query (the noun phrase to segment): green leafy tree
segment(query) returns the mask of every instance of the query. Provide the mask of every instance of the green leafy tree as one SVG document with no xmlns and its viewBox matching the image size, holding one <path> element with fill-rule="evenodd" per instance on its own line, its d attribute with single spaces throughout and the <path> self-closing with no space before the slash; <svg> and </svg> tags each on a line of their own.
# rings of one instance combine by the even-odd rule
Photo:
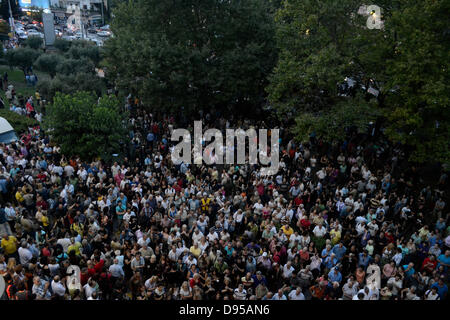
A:
<svg viewBox="0 0 450 320">
<path fill-rule="evenodd" d="M 174 1 L 139 0 L 116 3 L 111 28 L 115 36 L 105 42 L 105 53 L 107 76 L 121 88 L 136 92 L 148 106 L 164 108 L 194 110 L 225 106 L 260 107 L 265 95 L 266 77 L 273 68 L 276 58 L 276 52 L 274 44 L 274 24 L 269 1 L 265 0 L 230 1 L 204 0 Z"/>
<path fill-rule="evenodd" d="M 28 37 L 25 41 L 25 46 L 26 46 L 32 49 L 36 50 L 42 47 L 43 43 L 43 39 L 38 36 L 30 36 L 32 37 Z"/>
<path fill-rule="evenodd" d="M 40 54 L 37 50 L 35 50 L 28 48 L 18 48 L 7 51 L 5 57 L 10 67 L 17 67 L 21 69 L 25 73 L 28 68 L 33 66 L 34 63 L 38 58 Z"/>
<path fill-rule="evenodd" d="M 56 48 L 61 52 L 65 53 L 66 52 L 70 49 L 71 45 L 71 41 L 63 39 L 55 39 L 54 46 Z"/>
<path fill-rule="evenodd" d="M 66 57 L 73 59 L 80 60 L 78 59 L 86 58 L 90 59 L 94 64 L 96 66 L 98 65 L 101 59 L 101 55 L 99 47 L 95 45 L 89 44 L 89 42 L 84 41 L 77 44 L 73 44 L 66 54 Z M 88 45 L 83 44 L 88 42 Z"/>
<path fill-rule="evenodd" d="M 301 140 L 314 131 L 326 140 L 333 141 L 345 138 L 345 131 L 339 129 L 334 124 L 340 124 L 339 128 L 353 123 L 362 130 L 362 125 L 377 118 L 384 121 L 385 133 L 393 142 L 400 142 L 409 147 L 411 159 L 418 162 L 433 161 L 449 162 L 449 112 L 445 112 L 449 106 L 449 42 L 448 23 L 449 3 L 442 0 L 378 1 L 384 25 L 381 29 L 370 29 L 366 27 L 367 15 L 358 14 L 362 2 L 354 0 L 326 0 L 319 2 L 308 0 L 286 0 L 276 14 L 277 31 L 276 36 L 280 52 L 278 63 L 270 79 L 270 84 L 267 88 L 270 102 L 283 118 L 287 115 L 297 118 L 293 129 Z M 353 78 L 358 84 L 355 92 L 345 97 L 339 94 L 338 85 L 347 77 Z"/>
<path fill-rule="evenodd" d="M 120 144 L 127 135 L 127 131 L 125 125 L 126 121 L 124 113 L 120 109 L 120 102 L 113 96 L 102 96 L 98 101 L 97 96 L 92 93 L 86 92 L 78 92 L 72 95 L 59 93 L 55 95 L 53 102 L 47 109 L 47 114 L 44 120 L 44 127 L 51 130 L 51 134 L 53 138 L 61 147 L 62 152 L 70 156 L 78 155 L 85 160 L 91 160 L 97 157 L 108 160 L 112 157 L 112 154 L 120 152 L 121 148 Z"/>
<path fill-rule="evenodd" d="M 9 8 L 8 1 L 6 0 L 2 0 L 0 3 L 0 14 L 3 18 L 4 20 L 8 21 L 10 15 L 9 14 Z M 14 18 L 17 18 L 22 15 L 22 12 L 19 4 L 18 1 L 12 0 L 10 0 L 11 9 Z"/>
<path fill-rule="evenodd" d="M 58 66 L 63 60 L 63 59 L 60 55 L 51 53 L 45 53 L 47 54 L 43 54 L 35 61 L 34 65 L 37 69 L 41 71 L 46 72 L 52 77 L 50 78 L 54 78 L 57 72 Z"/>
<path fill-rule="evenodd" d="M 57 73 L 67 75 L 79 73 L 88 73 L 94 75 L 95 69 L 95 65 L 90 59 L 83 57 L 79 59 L 67 58 L 69 59 L 64 59 L 58 64 L 57 69 Z"/>
<path fill-rule="evenodd" d="M 450 164 L 450 34 L 448 29 L 450 12 L 450 2 L 442 0 L 408 0 L 403 2 L 401 7 L 393 13 L 385 27 L 396 37 L 394 55 L 386 61 L 385 71 L 389 80 L 386 85 L 387 94 L 385 105 L 385 113 L 388 119 L 387 133 L 392 139 L 413 147 L 411 160 L 420 162 L 429 161 L 437 161 Z"/>
<path fill-rule="evenodd" d="M 103 80 L 94 74 L 86 73 L 75 73 L 71 74 L 58 74 L 52 79 L 46 79 L 39 81 L 37 85 L 37 89 L 46 100 L 52 101 L 54 97 L 58 92 L 61 93 L 68 94 L 79 91 L 86 91 L 95 92 L 99 97 L 105 90 L 105 84 Z"/>
</svg>

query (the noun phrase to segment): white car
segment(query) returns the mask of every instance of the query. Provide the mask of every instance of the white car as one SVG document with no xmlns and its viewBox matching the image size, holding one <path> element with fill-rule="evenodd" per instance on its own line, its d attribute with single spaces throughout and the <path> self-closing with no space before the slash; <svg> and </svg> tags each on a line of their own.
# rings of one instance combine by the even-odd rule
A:
<svg viewBox="0 0 450 320">
<path fill-rule="evenodd" d="M 61 38 L 65 40 L 71 41 L 76 39 L 76 38 L 75 36 L 67 35 L 63 35 Z"/>
<path fill-rule="evenodd" d="M 24 40 L 28 38 L 27 32 L 26 34 L 24 31 L 19 30 L 17 31 L 16 32 L 17 36 L 18 34 L 19 39 Z"/>
<path fill-rule="evenodd" d="M 44 34 L 40 32 L 36 31 L 32 29 L 28 31 L 28 37 L 35 36 L 42 38 L 44 38 Z"/>
<path fill-rule="evenodd" d="M 100 31 L 96 33 L 98 34 L 97 35 L 101 37 L 108 37 L 112 34 L 108 31 Z"/>
</svg>

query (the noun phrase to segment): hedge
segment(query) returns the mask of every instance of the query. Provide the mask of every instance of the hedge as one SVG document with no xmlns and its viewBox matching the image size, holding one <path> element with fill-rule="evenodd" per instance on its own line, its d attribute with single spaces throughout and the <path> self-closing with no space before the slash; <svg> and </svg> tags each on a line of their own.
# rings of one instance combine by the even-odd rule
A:
<svg viewBox="0 0 450 320">
<path fill-rule="evenodd" d="M 5 109 L 0 109 L 0 117 L 4 118 L 9 122 L 16 132 L 19 135 L 23 133 L 28 132 L 28 128 L 35 126 L 40 124 L 37 120 L 24 116 L 20 115 L 15 112 Z"/>
</svg>

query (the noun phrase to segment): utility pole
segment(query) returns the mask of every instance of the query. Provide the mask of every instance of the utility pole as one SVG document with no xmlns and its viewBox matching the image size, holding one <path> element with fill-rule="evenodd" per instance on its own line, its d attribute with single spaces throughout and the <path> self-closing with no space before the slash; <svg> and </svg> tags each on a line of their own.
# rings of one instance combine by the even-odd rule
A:
<svg viewBox="0 0 450 320">
<path fill-rule="evenodd" d="M 104 0 L 101 0 L 101 8 L 102 22 L 102 26 L 106 25 L 105 24 L 104 17 Z"/>
<path fill-rule="evenodd" d="M 14 21 L 13 17 L 12 12 L 10 1 L 11 0 L 8 0 L 9 11 L 10 17 L 10 22 L 11 32 L 14 38 L 15 34 L 14 29 L 15 25 L 14 27 Z"/>
<path fill-rule="evenodd" d="M 82 37 L 83 41 L 85 39 L 84 30 L 84 9 L 81 2 L 80 3 L 80 13 L 81 15 L 80 20 Z"/>
</svg>

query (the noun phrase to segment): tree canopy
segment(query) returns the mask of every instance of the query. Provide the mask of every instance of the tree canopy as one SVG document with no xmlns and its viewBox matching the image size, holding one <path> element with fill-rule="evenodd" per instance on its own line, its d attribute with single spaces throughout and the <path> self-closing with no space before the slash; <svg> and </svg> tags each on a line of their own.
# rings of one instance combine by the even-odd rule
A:
<svg viewBox="0 0 450 320">
<path fill-rule="evenodd" d="M 46 116 L 44 120 L 44 125 L 49 131 L 53 138 L 61 147 L 62 153 L 72 156 L 78 155 L 85 160 L 91 160 L 98 157 L 109 161 L 114 153 L 120 153 L 121 149 L 121 144 L 127 136 L 126 123 L 126 116 L 120 109 L 120 102 L 113 96 L 102 96 L 99 100 L 95 94 L 83 90 L 72 95 L 68 94 L 56 93 L 52 104 L 48 107 Z"/>
<path fill-rule="evenodd" d="M 412 147 L 411 159 L 415 161 L 449 161 L 449 83 L 448 79 L 449 45 L 448 21 L 449 3 L 443 0 L 378 1 L 377 5 L 381 8 L 381 17 L 383 24 L 380 29 L 368 29 L 366 24 L 369 14 L 361 14 L 361 0 L 325 0 L 320 2 L 309 0 L 285 0 L 276 14 L 276 36 L 279 53 L 279 59 L 267 88 L 270 102 L 281 116 L 289 115 L 297 119 L 294 130 L 298 138 L 303 139 L 313 132 L 328 141 L 344 139 L 346 132 L 341 126 L 353 124 L 362 129 L 376 119 L 384 119 L 385 134 L 394 142 L 400 142 Z M 354 90 L 344 95 L 339 88 L 347 78 L 355 82 Z"/>
<path fill-rule="evenodd" d="M 13 67 L 17 67 L 24 71 L 28 68 L 33 66 L 34 62 L 37 60 L 40 55 L 39 51 L 30 48 L 24 47 L 26 48 L 21 47 L 10 50 L 8 50 L 5 55 L 5 58 L 9 66 Z"/>
<path fill-rule="evenodd" d="M 274 24 L 271 13 L 271 3 L 265 0 L 230 1 L 204 0 L 174 1 L 139 0 L 119 3 L 113 12 L 115 18 L 110 26 L 115 36 L 105 42 L 107 76 L 115 81 L 120 88 L 133 90 L 149 106 L 176 110 L 182 107 L 187 111 L 222 106 L 261 106 L 265 96 L 266 77 L 273 68 L 276 58 L 274 43 Z"/>
</svg>

